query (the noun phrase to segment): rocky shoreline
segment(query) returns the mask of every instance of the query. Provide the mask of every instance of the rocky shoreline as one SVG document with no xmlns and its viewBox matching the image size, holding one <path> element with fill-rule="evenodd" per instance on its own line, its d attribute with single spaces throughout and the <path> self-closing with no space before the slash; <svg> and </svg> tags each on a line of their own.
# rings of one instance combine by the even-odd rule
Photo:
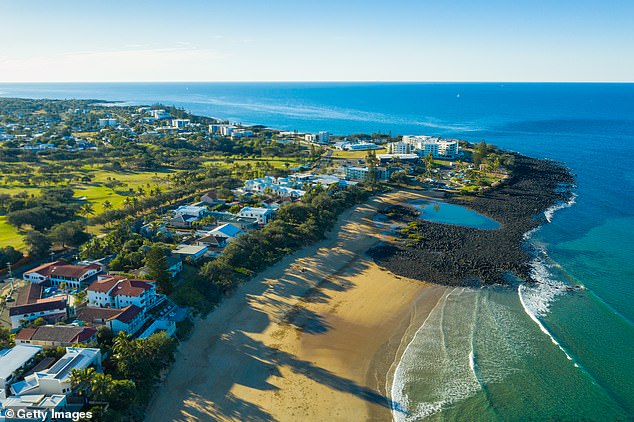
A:
<svg viewBox="0 0 634 422">
<path fill-rule="evenodd" d="M 545 222 L 544 211 L 558 203 L 569 200 L 571 195 L 570 188 L 575 179 L 567 168 L 556 162 L 531 158 L 515 153 L 515 162 L 511 176 L 499 185 L 476 196 L 449 196 L 446 202 L 470 208 L 501 223 L 501 228 L 494 230 L 486 230 L 443 224 L 421 220 L 405 207 L 401 207 L 397 210 L 384 210 L 384 214 L 394 221 L 407 222 L 416 221 L 415 234 L 416 242 L 406 239 L 381 244 L 367 252 L 379 265 L 401 276 L 447 285 L 459 285 L 504 284 L 508 282 L 506 276 L 509 272 L 529 282 L 531 253 L 525 246 L 525 234 Z"/>
</svg>

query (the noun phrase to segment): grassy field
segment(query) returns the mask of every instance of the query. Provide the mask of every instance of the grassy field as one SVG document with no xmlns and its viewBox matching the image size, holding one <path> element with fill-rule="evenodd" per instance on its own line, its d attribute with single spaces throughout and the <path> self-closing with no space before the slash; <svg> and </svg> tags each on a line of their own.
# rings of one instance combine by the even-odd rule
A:
<svg viewBox="0 0 634 422">
<path fill-rule="evenodd" d="M 74 182 L 69 184 L 75 191 L 75 197 L 84 199 L 92 203 L 96 215 L 104 211 L 103 203 L 108 199 L 114 208 L 122 208 L 126 197 L 132 194 L 137 194 L 140 187 L 147 191 L 157 186 L 164 190 L 168 188 L 167 176 L 177 171 L 139 172 L 133 172 L 125 171 L 117 172 L 103 169 L 97 166 L 83 166 L 72 173 L 77 176 L 92 176 L 92 182 Z M 6 222 L 6 217 L 0 215 L 0 246 L 12 246 L 16 248 L 24 248 L 22 237 L 15 228 Z M 40 187 L 16 184 L 0 185 L 0 193 L 14 194 L 21 192 L 36 195 L 40 194 Z M 106 186 L 105 183 L 114 180 L 122 183 L 122 185 L 111 187 Z"/>
<path fill-rule="evenodd" d="M 0 215 L 0 247 L 12 246 L 17 249 L 21 249 L 25 247 L 22 237 L 14 226 L 10 225 L 6 222 L 6 217 Z"/>
</svg>

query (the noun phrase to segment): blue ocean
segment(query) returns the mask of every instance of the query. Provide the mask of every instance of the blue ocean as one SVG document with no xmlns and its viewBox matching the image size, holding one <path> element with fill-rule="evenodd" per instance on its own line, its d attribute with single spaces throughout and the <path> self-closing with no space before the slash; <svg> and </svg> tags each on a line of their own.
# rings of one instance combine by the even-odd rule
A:
<svg viewBox="0 0 634 422">
<path fill-rule="evenodd" d="M 323 130 L 336 134 L 364 133 L 421 134 L 457 137 L 474 142 L 484 140 L 503 148 L 564 163 L 577 176 L 573 199 L 546 211 L 547 224 L 525 236 L 539 251 L 532 264 L 533 276 L 541 282 L 535 286 L 448 289 L 410 343 L 395 370 L 394 382 L 386 388 L 398 404 L 393 413 L 396 420 L 634 420 L 634 84 L 516 83 L 171 83 L 123 84 L 0 84 L 1 96 L 41 98 L 89 98 L 145 104 L 159 103 L 180 106 L 191 112 L 248 124 L 261 124 L 280 129 L 317 132 Z M 580 285 L 584 289 L 569 291 L 568 285 Z"/>
</svg>

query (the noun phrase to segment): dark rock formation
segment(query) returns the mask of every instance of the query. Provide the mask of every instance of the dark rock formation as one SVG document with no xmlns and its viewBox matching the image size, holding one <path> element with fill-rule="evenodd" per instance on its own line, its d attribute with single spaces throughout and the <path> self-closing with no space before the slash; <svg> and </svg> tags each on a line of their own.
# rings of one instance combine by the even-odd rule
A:
<svg viewBox="0 0 634 422">
<path fill-rule="evenodd" d="M 566 168 L 555 162 L 535 159 L 517 154 L 511 177 L 501 184 L 477 196 L 455 196 L 448 198 L 447 202 L 468 207 L 501 223 L 501 228 L 494 230 L 484 230 L 419 220 L 415 233 L 422 236 L 422 240 L 417 240 L 414 246 L 406 246 L 410 241 L 383 244 L 368 251 L 378 264 L 399 275 L 431 282 L 454 285 L 469 285 L 505 283 L 504 275 L 510 272 L 526 280 L 530 280 L 529 273 L 530 252 L 524 245 L 524 234 L 544 222 L 543 212 L 560 201 L 568 201 L 573 177 Z M 400 220 L 412 218 L 411 213 L 404 211 L 398 207 L 396 215 Z"/>
</svg>

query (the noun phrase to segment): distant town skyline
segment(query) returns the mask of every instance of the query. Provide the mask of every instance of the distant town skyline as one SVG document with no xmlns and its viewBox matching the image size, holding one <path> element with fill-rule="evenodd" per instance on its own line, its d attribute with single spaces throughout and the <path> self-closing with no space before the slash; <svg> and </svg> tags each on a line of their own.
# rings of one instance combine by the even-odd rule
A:
<svg viewBox="0 0 634 422">
<path fill-rule="evenodd" d="M 90 2 L 73 0 L 60 2 L 40 1 L 18 2 L 0 0 L 0 14 L 4 17 L 0 32 L 3 43 L 0 53 L 0 82 L 249 81 L 632 81 L 634 77 L 634 2 L 582 0 L 505 2 L 497 0 L 479 2 L 459 1 L 331 1 L 194 1 L 178 3 L 161 0 Z"/>
</svg>

